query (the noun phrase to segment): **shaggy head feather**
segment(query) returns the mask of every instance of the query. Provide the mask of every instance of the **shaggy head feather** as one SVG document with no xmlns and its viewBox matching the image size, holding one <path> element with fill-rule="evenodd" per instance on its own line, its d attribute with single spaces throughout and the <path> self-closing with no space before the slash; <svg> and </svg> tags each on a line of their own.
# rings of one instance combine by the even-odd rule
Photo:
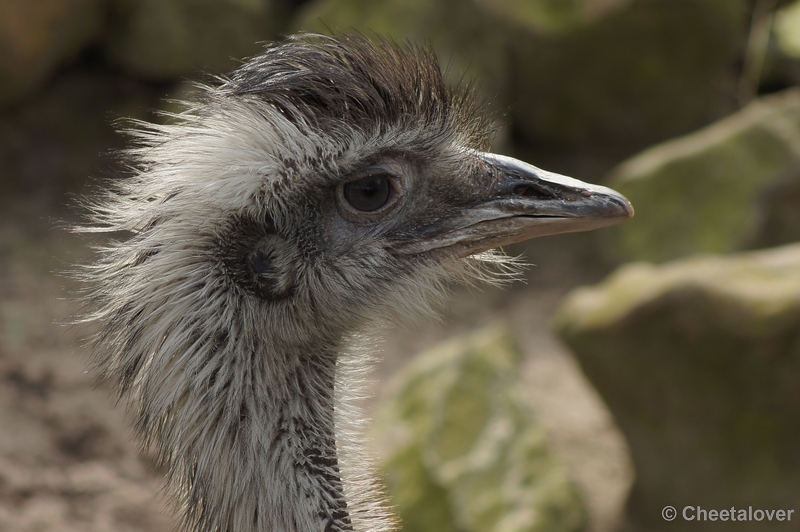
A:
<svg viewBox="0 0 800 532">
<path fill-rule="evenodd" d="M 424 180 L 428 174 L 465 175 L 464 150 L 485 148 L 488 136 L 471 97 L 448 94 L 435 56 L 428 51 L 373 44 L 363 39 L 302 36 L 271 47 L 177 114 L 168 125 L 138 123 L 130 133 L 136 143 L 123 156 L 133 175 L 110 184 L 107 192 L 92 202 L 92 230 L 126 235 L 101 250 L 99 262 L 84 271 L 92 286 L 86 297 L 93 311 L 85 318 L 100 325 L 92 344 L 100 371 L 129 403 L 145 446 L 167 467 L 170 486 L 184 514 L 185 528 L 198 531 L 315 530 L 391 529 L 379 491 L 363 472 L 364 457 L 359 453 L 352 471 L 347 471 L 347 453 L 337 453 L 336 444 L 347 447 L 340 425 L 346 422 L 333 407 L 347 410 L 345 397 L 333 397 L 337 366 L 357 365 L 364 355 L 338 360 L 353 337 L 377 316 L 406 315 L 425 309 L 449 279 L 463 276 L 470 266 L 396 255 L 391 246 L 406 239 L 414 227 L 398 227 L 395 220 L 361 221 L 352 212 L 341 216 L 337 188 L 365 168 L 390 164 L 408 180 Z M 426 204 L 415 213 L 424 224 Z M 353 383 L 335 388 L 340 395 Z M 343 435 L 334 443 L 334 427 Z"/>
<path fill-rule="evenodd" d="M 167 125 L 137 123 L 130 133 L 134 145 L 123 154 L 130 175 L 107 185 L 106 191 L 90 203 L 91 223 L 81 230 L 124 235 L 100 250 L 99 261 L 83 270 L 90 287 L 84 297 L 91 310 L 84 319 L 99 327 L 92 343 L 100 376 L 111 381 L 132 410 L 143 445 L 167 467 L 169 488 L 182 512 L 185 529 L 197 532 L 389 531 L 394 525 L 356 440 L 358 414 L 347 399 L 367 357 L 356 340 L 376 322 L 426 311 L 449 281 L 485 275 L 487 264 L 506 275 L 501 257 L 484 251 L 503 243 L 577 227 L 574 220 L 586 218 L 585 202 L 602 200 L 603 217 L 627 217 L 633 212 L 611 191 L 544 172 L 514 160 L 481 153 L 488 146 L 488 130 L 469 92 L 448 93 L 435 57 L 430 51 L 370 42 L 364 38 L 304 35 L 270 47 L 192 102 Z M 547 229 L 532 233 L 526 228 L 535 223 Z"/>
</svg>

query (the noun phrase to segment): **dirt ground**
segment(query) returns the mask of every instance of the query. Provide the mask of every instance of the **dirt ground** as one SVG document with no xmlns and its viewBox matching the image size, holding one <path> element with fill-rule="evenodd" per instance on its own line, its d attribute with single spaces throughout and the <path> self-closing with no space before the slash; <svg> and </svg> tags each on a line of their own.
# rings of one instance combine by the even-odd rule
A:
<svg viewBox="0 0 800 532">
<path fill-rule="evenodd" d="M 0 199 L 0 532 L 134 532 L 170 531 L 176 526 L 161 488 L 161 474 L 147 457 L 139 456 L 122 408 L 114 406 L 109 390 L 95 385 L 80 347 L 81 330 L 61 325 L 75 309 L 67 294 L 73 281 L 56 274 L 89 257 L 87 243 L 57 227 L 57 220 L 70 218 L 70 213 L 53 206 L 66 199 L 11 197 Z M 543 239 L 529 249 L 526 259 L 540 265 L 527 271 L 528 285 L 518 284 L 505 291 L 493 288 L 456 291 L 440 323 L 429 323 L 386 331 L 383 360 L 375 371 L 374 392 L 380 401 L 381 383 L 420 350 L 445 338 L 500 318 L 511 321 L 526 352 L 525 365 L 521 376 L 555 448 L 566 461 L 587 502 L 591 515 L 590 532 L 612 532 L 633 476 L 625 446 L 607 411 L 582 375 L 576 363 L 550 332 L 549 319 L 565 291 L 578 284 L 597 281 L 605 272 L 594 264 L 584 235 Z"/>
</svg>

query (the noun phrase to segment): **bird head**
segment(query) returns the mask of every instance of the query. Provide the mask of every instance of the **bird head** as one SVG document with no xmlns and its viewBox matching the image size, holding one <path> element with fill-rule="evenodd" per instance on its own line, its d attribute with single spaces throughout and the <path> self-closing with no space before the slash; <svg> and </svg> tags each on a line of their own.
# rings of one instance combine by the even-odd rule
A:
<svg viewBox="0 0 800 532">
<path fill-rule="evenodd" d="M 118 245 L 110 264 L 125 265 L 126 271 L 117 271 L 125 291 L 161 307 L 170 298 L 191 298 L 219 318 L 229 309 L 252 309 L 255 315 L 268 316 L 273 337 L 295 342 L 299 331 L 332 333 L 390 308 L 413 312 L 447 278 L 488 257 L 480 252 L 541 235 L 592 229 L 621 222 L 633 214 L 629 202 L 615 191 L 550 173 L 510 158 L 486 153 L 490 133 L 469 91 L 452 95 L 446 87 L 434 54 L 424 50 L 372 44 L 367 39 L 303 36 L 269 47 L 199 99 L 165 125 L 142 124 L 133 134 L 140 144 L 128 152 L 134 174 L 99 211 L 107 227 L 132 231 L 134 237 Z M 131 281 L 136 269 L 151 279 Z"/>
<path fill-rule="evenodd" d="M 469 91 L 448 92 L 435 56 L 427 50 L 372 43 L 362 38 L 303 35 L 272 46 L 190 102 L 164 124 L 136 123 L 130 131 L 134 143 L 123 154 L 130 176 L 111 183 L 91 203 L 92 225 L 84 230 L 122 235 L 101 249 L 99 261 L 83 271 L 89 283 L 87 320 L 100 325 L 93 342 L 99 369 L 131 403 L 142 440 L 167 467 L 186 519 L 198 530 L 280 529 L 297 516 L 282 489 L 272 490 L 264 479 L 274 478 L 286 488 L 313 485 L 323 510 L 296 511 L 312 521 L 321 515 L 329 522 L 346 523 L 335 461 L 326 456 L 332 449 L 333 382 L 338 352 L 346 337 L 376 318 L 416 312 L 448 281 L 498 259 L 487 250 L 538 236 L 597 228 L 625 221 L 634 212 L 626 199 L 612 190 L 543 171 L 514 159 L 488 153 L 489 129 Z M 306 483 L 293 484 L 292 470 L 309 459 L 322 472 Z M 310 475 L 314 468 L 297 470 L 296 476 Z"/>
</svg>

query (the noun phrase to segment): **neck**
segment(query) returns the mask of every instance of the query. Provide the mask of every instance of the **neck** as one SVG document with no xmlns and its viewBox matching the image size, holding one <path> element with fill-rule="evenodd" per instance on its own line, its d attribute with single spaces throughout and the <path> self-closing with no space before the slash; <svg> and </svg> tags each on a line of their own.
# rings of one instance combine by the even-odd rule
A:
<svg viewBox="0 0 800 532">
<path fill-rule="evenodd" d="M 335 438 L 348 403 L 335 395 L 337 379 L 350 379 L 352 375 L 337 375 L 337 369 L 358 365 L 338 358 L 334 348 L 316 352 L 294 349 L 277 354 L 259 349 L 228 350 L 220 346 L 216 356 L 180 368 L 162 368 L 160 390 L 168 390 L 181 381 L 180 392 L 170 397 L 162 393 L 159 401 L 142 404 L 140 427 L 169 467 L 169 482 L 177 491 L 188 529 L 198 532 L 249 532 L 368 531 L 393 529 L 373 480 L 365 477 L 364 456 L 348 442 Z M 221 346 L 235 344 L 227 338 L 220 341 Z M 344 457 L 338 455 L 343 446 L 348 451 Z M 343 459 L 356 467 L 343 467 Z"/>
<path fill-rule="evenodd" d="M 250 463 L 246 465 L 251 471 L 261 469 L 265 476 L 250 479 L 262 486 L 259 500 L 252 500 L 265 514 L 264 530 L 308 531 L 317 530 L 328 532 L 353 531 L 352 525 L 344 495 L 338 459 L 334 413 L 335 357 L 329 353 L 317 355 L 298 357 L 282 376 L 270 388 L 258 394 L 263 406 L 249 422 L 243 420 L 240 430 L 244 431 L 250 441 Z"/>
</svg>

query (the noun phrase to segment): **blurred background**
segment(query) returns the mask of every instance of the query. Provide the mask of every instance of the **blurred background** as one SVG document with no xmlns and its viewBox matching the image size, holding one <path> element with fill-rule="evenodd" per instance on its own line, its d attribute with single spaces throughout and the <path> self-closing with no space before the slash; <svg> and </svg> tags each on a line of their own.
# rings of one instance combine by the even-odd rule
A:
<svg viewBox="0 0 800 532">
<path fill-rule="evenodd" d="M 729 511 L 728 520 L 743 508 L 800 511 L 800 243 L 800 62 L 800 0 L 0 0 L 0 531 L 168 531 L 176 525 L 160 487 L 160 473 L 148 457 L 138 455 L 121 406 L 115 409 L 107 388 L 95 386 L 80 351 L 80 331 L 58 325 L 75 310 L 68 300 L 72 281 L 58 273 L 90 258 L 90 244 L 61 228 L 77 218 L 76 199 L 92 190 L 92 178 L 114 176 L 112 151 L 125 145 L 113 124 L 124 117 L 158 122 L 156 113 L 191 91 L 191 81 L 229 72 L 268 41 L 302 30 L 336 33 L 355 31 L 433 46 L 453 84 L 473 79 L 498 127 L 494 149 L 550 170 L 614 187 L 632 199 L 637 217 L 622 226 L 593 233 L 544 238 L 508 249 L 530 263 L 523 282 L 505 288 L 455 289 L 441 322 L 405 325 L 385 332 L 382 357 L 372 386 L 378 400 L 367 408 L 376 419 L 371 433 L 389 489 L 407 531 L 629 531 L 704 530 L 719 523 L 682 518 L 685 506 Z M 736 530 L 790 530 L 793 524 L 751 515 Z M 668 505 L 678 508 L 678 519 L 666 522 L 660 511 Z M 416 400 L 430 405 L 423 413 L 403 406 Z"/>
</svg>

